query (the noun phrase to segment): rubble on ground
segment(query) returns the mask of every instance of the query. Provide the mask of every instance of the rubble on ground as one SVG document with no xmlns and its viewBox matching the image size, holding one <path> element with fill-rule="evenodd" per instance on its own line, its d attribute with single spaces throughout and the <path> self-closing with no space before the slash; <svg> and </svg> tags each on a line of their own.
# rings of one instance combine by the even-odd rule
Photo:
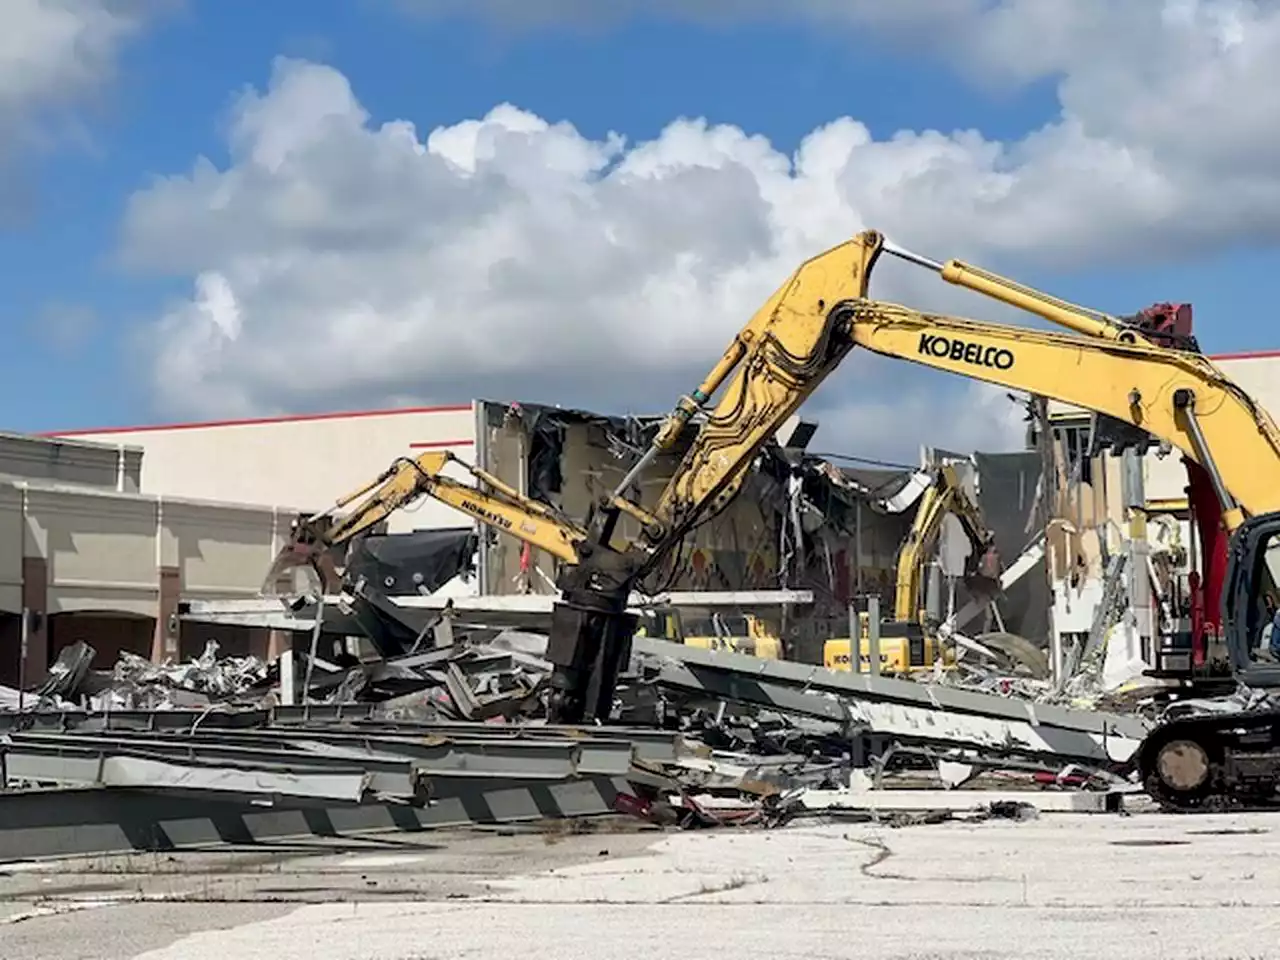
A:
<svg viewBox="0 0 1280 960">
<path fill-rule="evenodd" d="M 390 803 L 409 810 L 418 825 L 555 815 L 533 800 L 515 812 L 496 809 L 518 794 L 534 797 L 551 785 L 588 791 L 569 816 L 622 813 L 666 827 L 779 826 L 800 817 L 875 817 L 899 824 L 937 822 L 946 818 L 1018 817 L 1019 803 L 1050 810 L 1113 810 L 1116 797 L 1133 792 L 1126 763 L 1146 727 L 1135 719 L 1062 709 L 1044 683 L 974 668 L 926 678 L 931 684 L 885 678 L 872 690 L 859 675 L 639 639 L 618 690 L 614 726 L 564 729 L 545 724 L 545 695 L 550 672 L 543 635 L 507 628 L 371 662 L 292 651 L 290 669 L 250 656 L 220 657 L 215 642 L 189 662 L 155 664 L 125 652 L 109 671 L 91 670 L 94 648 L 82 643 L 65 648 L 45 684 L 25 694 L 21 712 L 12 693 L 0 698 L 0 756 L 9 783 L 218 796 L 243 811 L 295 802 L 366 806 Z M 558 768 L 544 755 L 548 750 L 566 757 Z"/>
</svg>

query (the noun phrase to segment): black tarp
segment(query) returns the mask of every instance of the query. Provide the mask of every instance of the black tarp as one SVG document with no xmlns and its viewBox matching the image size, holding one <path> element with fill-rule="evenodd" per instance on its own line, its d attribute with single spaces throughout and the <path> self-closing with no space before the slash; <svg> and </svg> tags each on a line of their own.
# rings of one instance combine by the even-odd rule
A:
<svg viewBox="0 0 1280 960">
<path fill-rule="evenodd" d="M 416 531 L 407 533 L 366 536 L 354 541 L 346 559 L 346 577 L 351 583 L 364 576 L 370 583 L 377 584 L 380 592 L 389 596 L 417 595 L 420 586 L 432 593 L 460 573 L 471 570 L 478 543 L 475 531 L 468 528 L 453 529 Z"/>
<path fill-rule="evenodd" d="M 997 549 L 1007 569 L 1040 534 L 1042 527 L 1034 513 L 1036 506 L 1036 494 L 1041 472 L 1041 456 L 1036 452 L 973 455 L 979 478 L 979 505 L 985 522 L 995 537 Z M 1008 589 L 1000 608 L 1008 631 L 1033 640 L 1047 643 L 1049 596 L 1044 560 Z"/>
</svg>

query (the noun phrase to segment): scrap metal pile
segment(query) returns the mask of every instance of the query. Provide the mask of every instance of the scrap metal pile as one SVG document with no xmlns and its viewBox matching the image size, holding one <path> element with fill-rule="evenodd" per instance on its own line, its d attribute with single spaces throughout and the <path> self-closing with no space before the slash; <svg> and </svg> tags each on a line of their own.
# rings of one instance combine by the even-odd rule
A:
<svg viewBox="0 0 1280 960">
<path fill-rule="evenodd" d="M 214 644 L 190 663 L 154 665 L 126 653 L 109 673 L 88 670 L 94 651 L 83 644 L 66 649 L 48 683 L 27 694 L 23 710 L 0 708 L 0 858 L 253 840 L 267 836 L 536 820 L 622 813 L 665 825 L 778 824 L 808 813 L 937 816 L 939 812 L 1022 808 L 1028 802 L 1045 809 L 1112 810 L 1120 793 L 1133 790 L 1127 768 L 1148 726 L 1139 718 L 1037 704 L 1009 697 L 705 650 L 637 636 L 610 726 L 554 727 L 542 718 L 549 665 L 541 656 L 545 636 L 505 629 L 392 658 L 345 663 L 317 656 L 292 673 L 293 694 L 281 688 L 282 665 L 247 657 L 218 659 Z M 295 697 L 306 706 L 280 706 Z"/>
</svg>

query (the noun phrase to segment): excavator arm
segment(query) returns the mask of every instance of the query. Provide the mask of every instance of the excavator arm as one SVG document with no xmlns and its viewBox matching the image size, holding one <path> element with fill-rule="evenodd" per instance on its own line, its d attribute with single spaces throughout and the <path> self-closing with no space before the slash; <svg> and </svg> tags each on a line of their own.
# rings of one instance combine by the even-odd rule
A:
<svg viewBox="0 0 1280 960">
<path fill-rule="evenodd" d="M 735 497 L 759 449 L 855 347 L 1097 411 L 1170 443 L 1206 469 L 1218 496 L 1226 529 L 1235 530 L 1247 515 L 1280 510 L 1280 490 L 1272 466 L 1280 459 L 1280 433 L 1267 413 L 1195 349 L 1193 342 L 1148 316 L 1126 321 L 1080 308 L 955 261 L 942 265 L 889 245 L 877 231 L 867 231 L 803 263 L 742 328 L 706 379 L 677 403 L 646 452 L 603 504 L 580 551 L 583 563 L 563 570 L 547 654 L 556 667 L 552 718 L 571 723 L 607 715 L 619 665 L 626 656 L 634 623 L 628 623 L 623 604 L 632 584 L 668 559 L 688 532 L 723 509 Z M 937 270 L 944 279 L 1018 306 L 1074 331 L 1070 334 L 1017 328 L 925 312 L 867 298 L 871 271 L 884 251 Z M 691 419 L 704 417 L 697 436 L 655 504 L 649 509 L 628 498 L 645 467 L 674 447 Z M 623 513 L 642 521 L 641 535 L 622 551 L 609 546 L 617 520 Z"/>
<path fill-rule="evenodd" d="M 297 521 L 290 540 L 268 573 L 264 590 L 270 592 L 288 570 L 304 564 L 314 567 L 325 580 L 324 559 L 332 547 L 339 546 L 368 531 L 399 510 L 427 495 L 548 553 L 569 565 L 579 563 L 578 545 L 586 538 L 586 531 L 558 515 L 550 506 L 523 496 L 490 473 L 470 465 L 446 451 L 431 451 L 414 458 L 397 458 L 381 475 L 335 502 L 329 509 Z M 455 463 L 480 483 L 474 487 L 442 474 L 442 470 Z"/>
<path fill-rule="evenodd" d="M 677 403 L 650 448 L 614 492 L 615 507 L 646 522 L 648 549 L 661 555 L 664 540 L 679 539 L 703 517 L 717 513 L 736 495 L 752 459 L 766 440 L 806 400 L 856 343 L 850 336 L 848 311 L 835 311 L 835 305 L 866 299 L 875 262 L 885 253 L 934 271 L 945 281 L 1014 306 L 1093 339 L 1116 343 L 1196 347 L 1194 339 L 1176 327 L 1177 308 L 1165 303 L 1132 317 L 1120 318 L 1081 307 L 956 259 L 938 262 L 886 241 L 877 231 L 865 232 L 803 263 L 769 299 L 738 334 L 703 383 Z M 686 423 L 702 412 L 707 416 L 697 439 L 650 514 L 623 497 L 654 457 L 674 447 Z M 723 394 L 709 411 L 710 399 L 723 387 Z M 963 373 L 976 376 L 972 363 Z"/>
<path fill-rule="evenodd" d="M 1280 489 L 1275 482 L 1276 471 L 1267 466 L 1280 464 L 1280 432 L 1267 412 L 1204 356 L 1141 342 L 1095 339 L 1048 331 L 1031 330 L 923 312 L 890 303 L 852 299 L 836 306 L 846 317 L 851 340 L 870 351 L 1060 401 L 1111 416 L 1172 445 L 1207 470 L 1222 504 L 1223 522 L 1232 531 L 1247 516 L 1280 510 Z"/>
<path fill-rule="evenodd" d="M 721 511 L 735 498 L 757 453 L 854 347 L 842 314 L 831 309 L 843 298 L 865 296 L 869 275 L 881 247 L 858 239 L 844 243 L 802 264 L 741 329 L 703 382 L 680 400 L 659 429 L 651 445 L 596 511 L 587 540 L 580 546 L 581 564 L 562 569 L 557 581 L 561 599 L 554 605 L 547 655 L 554 666 L 549 714 L 553 722 L 576 723 L 608 717 L 619 671 L 627 659 L 637 622 L 624 608 L 633 586 L 669 561 L 689 533 Z M 655 505 L 650 509 L 630 498 L 644 469 L 677 444 L 693 418 L 701 418 L 698 433 Z M 617 523 L 623 513 L 641 522 L 641 534 L 619 550 L 611 546 Z"/>
<path fill-rule="evenodd" d="M 803 263 L 742 328 L 706 379 L 676 404 L 646 453 L 616 488 L 613 505 L 645 521 L 640 547 L 657 559 L 698 525 L 720 512 L 737 494 L 757 453 L 854 347 L 844 315 L 834 309 L 842 300 L 865 297 L 870 275 L 882 247 L 859 236 Z M 705 417 L 694 442 L 650 512 L 623 498 L 643 470 L 659 455 L 674 446 L 687 423 L 698 414 Z"/>
<path fill-rule="evenodd" d="M 685 422 L 708 406 L 710 397 L 723 386 L 723 393 L 649 516 L 644 541 L 655 555 L 706 515 L 714 515 L 732 499 L 759 449 L 854 347 L 1098 411 L 1171 443 L 1207 469 L 1224 504 L 1224 521 L 1233 530 L 1247 513 L 1267 512 L 1280 504 L 1280 490 L 1258 465 L 1280 459 L 1280 432 L 1267 413 L 1202 354 L 1158 345 L 1148 329 L 1074 306 L 957 261 L 939 264 L 887 244 L 878 232 L 868 231 L 805 262 L 739 333 L 705 382 L 678 403 L 649 451 L 614 493 L 618 500 L 654 456 L 673 445 Z M 1038 314 L 1081 335 L 1034 330 L 918 311 L 904 306 L 867 299 L 871 271 L 883 251 L 938 269 L 945 279 Z M 642 516 L 634 504 L 621 509 Z"/>
<path fill-rule="evenodd" d="M 970 544 L 970 566 L 978 565 L 986 552 L 993 547 L 993 537 L 983 522 L 977 507 L 966 494 L 953 466 L 945 465 L 937 471 L 933 482 L 923 493 L 910 531 L 899 553 L 897 565 L 895 603 L 895 621 L 907 622 L 916 620 L 923 561 L 940 533 L 944 518 L 949 514 L 957 518 Z M 976 575 L 971 578 L 971 585 L 988 595 L 999 593 L 999 581 Z"/>
</svg>

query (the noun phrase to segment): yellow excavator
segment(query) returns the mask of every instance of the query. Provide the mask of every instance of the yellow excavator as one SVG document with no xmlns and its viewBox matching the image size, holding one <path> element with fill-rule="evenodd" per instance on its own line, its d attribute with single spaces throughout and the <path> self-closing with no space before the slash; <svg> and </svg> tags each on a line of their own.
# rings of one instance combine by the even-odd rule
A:
<svg viewBox="0 0 1280 960">
<path fill-rule="evenodd" d="M 678 401 L 651 444 L 612 493 L 602 498 L 586 525 L 566 524 L 548 508 L 512 502 L 510 490 L 481 475 L 489 491 L 450 492 L 462 509 L 566 560 L 559 569 L 547 655 L 553 666 L 548 717 L 555 723 L 608 722 L 620 667 L 626 662 L 638 621 L 626 604 L 633 590 L 666 573 L 683 540 L 735 498 L 758 451 L 855 347 L 1093 410 L 1170 444 L 1204 469 L 1221 506 L 1220 518 L 1227 531 L 1280 509 L 1280 433 L 1267 413 L 1195 348 L 1162 344 L 1155 328 L 1084 310 L 955 261 L 940 264 L 892 246 L 876 231 L 867 231 L 803 263 L 741 329 L 703 382 Z M 1071 334 L 1019 328 L 935 314 L 867 298 L 871 270 L 885 251 L 937 270 L 948 281 L 982 292 L 1071 329 Z M 637 502 L 637 481 L 654 460 L 674 447 L 695 415 L 704 421 L 672 477 L 652 506 Z M 386 480 L 395 490 L 425 492 L 426 472 L 406 460 Z M 328 518 L 312 529 L 300 524 L 297 556 L 324 551 Z M 638 521 L 639 534 L 629 538 L 615 537 L 621 516 Z M 1257 546 L 1236 555 L 1237 567 L 1257 559 Z M 1280 517 L 1270 517 L 1249 528 L 1250 535 L 1273 521 L 1280 531 Z M 448 490 L 437 477 L 432 495 Z M 1239 551 L 1254 542 L 1236 537 Z"/>
<path fill-rule="evenodd" d="M 383 473 L 336 501 L 329 509 L 296 522 L 289 542 L 275 559 L 264 581 L 263 592 L 276 593 L 282 578 L 297 566 L 314 567 L 327 588 L 337 585 L 335 552 L 361 534 L 368 533 L 400 509 L 423 497 L 431 497 L 492 527 L 517 538 L 569 565 L 579 563 L 579 546 L 585 542 L 589 532 L 548 504 L 522 495 L 493 474 L 467 463 L 448 451 L 427 451 L 414 458 L 396 458 Z M 443 474 L 453 464 L 475 481 L 475 486 Z"/>
<path fill-rule="evenodd" d="M 415 458 L 397 458 L 383 473 L 336 501 L 332 508 L 296 523 L 291 541 L 276 559 L 264 580 L 263 593 L 276 593 L 284 576 L 298 566 L 313 567 L 327 586 L 334 587 L 339 580 L 335 552 L 359 536 L 372 530 L 396 511 L 427 495 L 548 553 L 564 563 L 579 563 L 578 545 L 588 537 L 585 530 L 547 504 L 524 496 L 494 475 L 469 464 L 447 451 L 428 451 Z M 736 652 L 774 660 L 783 658 L 782 642 L 761 618 L 752 614 L 699 616 L 662 604 L 646 607 L 640 612 L 636 635 L 657 637 L 699 648 Z M 443 474 L 449 465 L 457 466 L 475 482 L 474 486 Z M 342 512 L 359 501 L 353 510 Z"/>
<path fill-rule="evenodd" d="M 704 649 L 739 653 L 769 660 L 783 660 L 783 645 L 780 637 L 773 633 L 765 620 L 753 614 L 725 614 L 695 615 L 677 608 L 642 608 L 636 635 L 653 637 Z"/>
<path fill-rule="evenodd" d="M 993 535 L 984 522 L 979 508 L 968 495 L 953 465 L 945 464 L 935 470 L 930 483 L 921 496 L 911 528 L 897 556 L 894 618 L 882 624 L 879 645 L 880 674 L 903 675 L 932 668 L 941 659 L 945 667 L 954 663 L 953 648 L 943 646 L 920 604 L 922 578 L 929 558 L 937 544 L 946 516 L 956 516 L 969 542 L 964 581 L 972 594 L 992 600 L 1001 594 L 999 561 Z M 852 640 L 848 637 L 834 637 L 823 644 L 824 665 L 829 669 L 852 670 Z M 860 621 L 858 672 L 870 672 L 871 651 L 867 615 L 863 612 Z"/>
</svg>

